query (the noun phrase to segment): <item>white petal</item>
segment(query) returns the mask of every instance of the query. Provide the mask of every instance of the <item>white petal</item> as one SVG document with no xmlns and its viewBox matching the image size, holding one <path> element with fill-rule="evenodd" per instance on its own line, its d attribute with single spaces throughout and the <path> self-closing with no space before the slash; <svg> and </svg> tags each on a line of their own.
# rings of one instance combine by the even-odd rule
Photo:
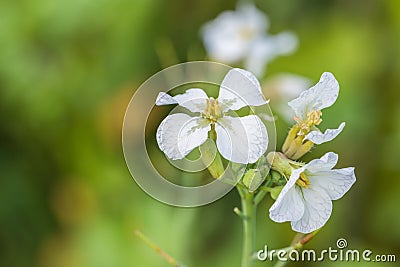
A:
<svg viewBox="0 0 400 267">
<path fill-rule="evenodd" d="M 332 211 L 332 203 L 328 195 L 322 190 L 318 190 L 312 187 L 312 183 L 308 189 L 304 188 L 302 189 L 304 201 L 304 214 L 300 220 L 291 222 L 292 229 L 298 232 L 305 233 L 309 233 L 318 229 L 322 227 L 326 223 L 330 216 Z"/>
<path fill-rule="evenodd" d="M 182 113 L 178 113 L 167 116 L 161 123 L 157 130 L 157 141 L 160 148 L 169 158 L 174 160 L 183 158 L 191 151 L 206 141 L 208 137 L 208 131 L 212 128 L 205 119 L 191 116 Z"/>
<path fill-rule="evenodd" d="M 316 173 L 322 171 L 326 171 L 330 170 L 336 165 L 338 160 L 338 156 L 337 154 L 332 152 L 328 152 L 323 156 L 319 159 L 315 159 L 311 161 L 303 167 L 306 171 L 308 173 Z"/>
<path fill-rule="evenodd" d="M 247 71 L 236 68 L 230 70 L 222 82 L 218 98 L 219 102 L 220 102 L 229 109 L 233 110 L 237 110 L 245 106 L 258 106 L 263 105 L 267 103 L 264 98 L 261 91 L 261 87 L 257 79 L 254 75 Z"/>
<path fill-rule="evenodd" d="M 193 112 L 204 112 L 206 108 L 206 101 L 208 98 L 207 94 L 201 89 L 197 88 L 191 88 L 193 89 L 188 89 L 185 93 L 172 96 L 169 95 L 164 92 L 160 92 L 158 96 L 156 101 L 156 105 L 161 105 L 178 104 L 188 109 Z"/>
<path fill-rule="evenodd" d="M 283 188 L 275 202 L 271 207 L 269 211 L 271 219 L 276 222 L 295 221 L 299 220 L 303 216 L 304 210 L 304 206 L 302 196 L 301 189 L 297 186 L 295 184 L 301 172 L 294 170 L 291 177 L 287 183 Z"/>
<path fill-rule="evenodd" d="M 177 104 L 178 102 L 171 96 L 164 92 L 160 92 L 157 97 L 156 101 L 156 105 L 161 106 L 159 105 L 164 105 Z"/>
<path fill-rule="evenodd" d="M 245 164 L 249 163 L 253 163 L 258 160 L 261 155 L 265 153 L 268 143 L 268 134 L 265 126 L 259 118 L 255 114 L 243 117 L 234 117 L 226 116 L 219 120 L 215 127 L 217 138 L 216 143 L 218 149 L 223 157 L 233 162 L 241 163 Z"/>
<path fill-rule="evenodd" d="M 338 136 L 342 131 L 345 126 L 345 122 L 342 122 L 338 128 L 336 129 L 328 129 L 323 133 L 317 130 L 313 131 L 309 133 L 305 136 L 304 140 L 309 140 L 314 143 L 316 144 L 320 144 L 331 141 L 332 140 Z"/>
<path fill-rule="evenodd" d="M 354 168 L 350 167 L 348 168 L 338 169 L 318 172 L 312 175 L 308 176 L 311 184 L 315 187 L 322 188 L 329 196 L 331 200 L 336 200 L 342 197 L 351 187 L 355 183 L 356 179 L 354 171 Z"/>
<path fill-rule="evenodd" d="M 292 108 L 296 115 L 298 117 L 303 120 L 306 120 L 307 114 L 314 110 L 321 110 L 332 105 L 336 100 L 338 96 L 339 92 L 339 85 L 332 73 L 326 72 L 322 74 L 319 82 L 315 86 L 301 93 L 299 97 L 289 102 L 288 105 Z"/>
<path fill-rule="evenodd" d="M 266 69 L 266 65 L 276 57 L 275 48 L 274 44 L 270 38 L 265 36 L 262 38 L 260 38 L 253 43 L 246 58 L 244 62 L 244 67 L 253 73 L 258 77 L 262 77 Z"/>
<path fill-rule="evenodd" d="M 237 13 L 241 18 L 242 22 L 244 22 L 248 28 L 253 29 L 254 33 L 262 33 L 266 31 L 269 25 L 268 17 L 261 11 L 256 8 L 253 4 L 247 3 L 238 3 L 237 9 Z"/>
<path fill-rule="evenodd" d="M 226 63 L 233 63 L 239 61 L 247 52 L 249 46 L 250 40 L 245 39 L 240 33 L 239 28 L 243 27 L 233 11 L 227 11 L 222 13 L 214 20 L 205 24 L 201 30 L 202 38 L 203 36 L 204 45 L 209 57 L 214 60 Z"/>
<path fill-rule="evenodd" d="M 297 46 L 297 37 L 293 34 L 288 32 L 284 32 L 274 36 L 266 35 L 261 36 L 252 43 L 244 63 L 246 69 L 254 73 L 257 77 L 261 77 L 265 71 L 266 65 L 278 56 L 288 54 L 294 51 Z"/>
<path fill-rule="evenodd" d="M 296 50 L 298 43 L 298 39 L 296 35 L 294 33 L 290 32 L 281 32 L 281 33 L 271 36 L 271 38 L 273 38 L 276 48 L 277 47 L 276 51 L 276 55 L 284 55 L 289 54 Z"/>
</svg>

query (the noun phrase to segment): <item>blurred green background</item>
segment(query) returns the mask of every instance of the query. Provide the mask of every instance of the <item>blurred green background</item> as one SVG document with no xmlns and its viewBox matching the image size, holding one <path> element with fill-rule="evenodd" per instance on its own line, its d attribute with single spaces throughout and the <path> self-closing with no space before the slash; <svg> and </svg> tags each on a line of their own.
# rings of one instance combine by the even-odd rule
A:
<svg viewBox="0 0 400 267">
<path fill-rule="evenodd" d="M 234 9 L 237 1 L 229 1 L 95 0 L 52 1 L 48 0 L 2 0 L 0 7 L 0 266 L 75 267 L 144 266 L 169 266 L 132 233 L 138 228 L 165 250 L 189 266 L 239 266 L 241 249 L 241 221 L 231 210 L 240 203 L 237 192 L 233 191 L 221 200 L 207 206 L 194 209 L 175 208 L 158 202 L 145 194 L 133 181 L 124 162 L 121 145 L 121 129 L 124 112 L 133 93 L 146 79 L 164 67 L 189 60 L 205 60 L 206 56 L 199 34 L 200 27 L 226 9 Z M 341 200 L 334 202 L 334 212 L 321 233 L 307 247 L 321 249 L 334 246 L 338 238 L 346 238 L 350 248 L 370 249 L 377 253 L 396 254 L 400 258 L 400 163 L 400 2 L 396 0 L 278 1 L 260 1 L 255 2 L 271 19 L 271 34 L 290 29 L 298 35 L 300 44 L 297 52 L 290 56 L 278 58 L 268 66 L 267 77 L 276 73 L 287 72 L 303 75 L 316 82 L 323 71 L 333 71 L 341 86 L 340 97 L 335 105 L 324 113 L 324 127 L 336 127 L 342 120 L 347 122 L 345 130 L 335 141 L 319 146 L 306 159 L 317 157 L 332 150 L 340 154 L 339 167 L 355 166 L 358 180 L 354 187 Z M 286 247 L 294 235 L 288 223 L 276 224 L 269 220 L 267 211 L 273 200 L 267 199 L 259 209 L 257 246 Z M 278 122 L 278 142 L 282 141 L 290 125 Z M 357 263 L 327 262 L 324 266 L 353 266 Z"/>
</svg>

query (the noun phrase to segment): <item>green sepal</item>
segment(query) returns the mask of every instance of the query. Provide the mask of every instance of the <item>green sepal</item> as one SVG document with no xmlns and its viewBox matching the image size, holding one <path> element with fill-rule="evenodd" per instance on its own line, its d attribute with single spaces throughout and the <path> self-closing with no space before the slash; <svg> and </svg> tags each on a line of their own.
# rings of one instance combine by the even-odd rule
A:
<svg viewBox="0 0 400 267">
<path fill-rule="evenodd" d="M 218 178 L 222 176 L 225 170 L 222 161 L 221 157 L 215 146 L 214 141 L 210 140 L 208 140 L 200 146 L 200 151 L 202 155 L 202 158 L 203 162 L 207 167 L 209 171 L 213 178 Z"/>
<path fill-rule="evenodd" d="M 284 185 L 286 182 L 286 180 L 279 172 L 272 170 L 270 172 L 272 178 L 272 182 L 277 185 Z"/>
<path fill-rule="evenodd" d="M 257 169 L 249 169 L 246 173 L 243 178 L 243 184 L 248 188 L 249 192 L 253 192 L 257 190 L 260 185 L 264 182 L 265 178 L 266 177 L 261 175 L 259 170 Z"/>
<path fill-rule="evenodd" d="M 271 195 L 272 199 L 276 200 L 278 197 L 284 186 L 283 185 L 281 186 L 277 186 L 269 189 L 269 191 Z"/>
</svg>

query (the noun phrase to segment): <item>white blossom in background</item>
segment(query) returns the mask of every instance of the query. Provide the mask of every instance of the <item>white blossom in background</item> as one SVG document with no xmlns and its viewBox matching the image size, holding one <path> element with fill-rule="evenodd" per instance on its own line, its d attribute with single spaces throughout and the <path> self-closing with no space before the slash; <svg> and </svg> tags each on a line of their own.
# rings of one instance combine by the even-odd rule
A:
<svg viewBox="0 0 400 267">
<path fill-rule="evenodd" d="M 330 216 L 332 211 L 332 200 L 336 200 L 340 198 L 349 190 L 356 180 L 354 168 L 332 169 L 337 164 L 338 158 L 337 154 L 330 152 L 319 159 L 313 160 L 299 169 L 294 169 L 287 183 L 283 188 L 277 199 L 269 211 L 271 219 L 276 222 L 283 222 L 290 221 L 292 229 L 298 232 L 305 233 L 309 233 L 320 228 L 326 223 Z"/>
<path fill-rule="evenodd" d="M 323 134 L 316 126 L 320 124 L 322 120 L 321 117 L 322 113 L 321 110 L 331 106 L 335 103 L 339 93 L 339 85 L 332 73 L 326 72 L 322 74 L 322 75 L 318 83 L 309 89 L 301 93 L 299 97 L 289 102 L 288 105 L 291 107 L 295 114 L 295 119 L 303 132 L 306 133 L 304 140 L 309 140 L 315 144 L 321 144 L 333 140 L 343 129 L 345 125 L 343 121 L 337 129 L 327 129 Z"/>
<path fill-rule="evenodd" d="M 304 91 L 311 87 L 311 81 L 307 78 L 302 76 L 288 73 L 281 73 L 270 77 L 264 82 L 262 86 L 264 95 L 271 100 L 271 105 L 284 120 L 288 122 L 292 122 L 294 115 L 293 110 L 289 107 L 287 103 L 299 95 Z"/>
<path fill-rule="evenodd" d="M 269 27 L 268 17 L 252 4 L 238 4 L 236 11 L 224 11 L 218 17 L 204 25 L 201 32 L 205 47 L 211 59 L 228 64 L 243 62 L 245 68 L 252 72 L 259 77 L 263 75 L 267 64 L 277 56 L 289 54 L 295 50 L 297 46 L 297 38 L 293 33 L 287 32 L 283 32 L 276 35 L 270 35 L 266 32 Z"/>
<path fill-rule="evenodd" d="M 185 93 L 174 96 L 171 96 L 165 93 L 160 93 L 156 101 L 157 105 L 177 104 L 198 115 L 193 117 L 183 113 L 177 113 L 167 116 L 161 123 L 157 131 L 157 141 L 160 148 L 169 158 L 174 160 L 183 158 L 195 148 L 201 145 L 207 140 L 209 131 L 215 129 L 216 137 L 216 143 L 218 150 L 222 156 L 230 161 L 244 164 L 253 163 L 258 160 L 261 155 L 265 153 L 268 143 L 268 137 L 266 127 L 257 115 L 250 115 L 242 117 L 233 117 L 226 114 L 229 110 L 238 110 L 246 106 L 260 106 L 267 103 L 262 94 L 260 84 L 253 74 L 247 71 L 240 69 L 232 69 L 227 74 L 221 84 L 218 99 L 209 98 L 203 90 L 198 88 L 189 89 Z"/>
</svg>

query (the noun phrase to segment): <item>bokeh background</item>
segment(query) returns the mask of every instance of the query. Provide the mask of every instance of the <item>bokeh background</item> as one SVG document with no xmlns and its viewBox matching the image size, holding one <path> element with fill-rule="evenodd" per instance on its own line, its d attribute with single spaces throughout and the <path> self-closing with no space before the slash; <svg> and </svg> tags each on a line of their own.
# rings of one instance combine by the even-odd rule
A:
<svg viewBox="0 0 400 267">
<path fill-rule="evenodd" d="M 241 222 L 231 210 L 240 203 L 235 190 L 215 203 L 195 209 L 175 208 L 156 201 L 142 192 L 131 177 L 125 164 L 121 146 L 121 129 L 124 112 L 131 97 L 140 84 L 162 68 L 181 62 L 208 59 L 198 32 L 202 25 L 226 9 L 235 9 L 236 1 L 88 0 L 55 1 L 47 0 L 2 0 L 0 7 L 0 266 L 73 267 L 148 266 L 169 266 L 132 233 L 138 228 L 169 253 L 189 266 L 239 266 L 241 250 Z M 308 248 L 323 249 L 335 245 L 337 238 L 346 238 L 350 248 L 371 249 L 374 253 L 395 254 L 400 258 L 400 163 L 400 2 L 396 0 L 260 1 L 255 3 L 271 20 L 270 34 L 288 30 L 297 34 L 300 46 L 292 56 L 281 57 L 269 64 L 265 77 L 284 72 L 302 75 L 316 82 L 323 71 L 332 71 L 341 84 L 340 97 L 335 105 L 324 113 L 324 127 L 334 127 L 344 120 L 347 124 L 343 133 L 334 141 L 320 146 L 304 159 L 308 160 L 332 150 L 340 154 L 339 167 L 355 166 L 358 180 L 350 192 L 334 204 L 334 212 L 321 233 L 308 244 Z M 289 224 L 276 224 L 269 220 L 267 211 L 273 201 L 269 197 L 258 210 L 258 246 L 286 247 L 293 237 Z M 277 128 L 280 145 L 290 126 L 280 119 Z M 327 262 L 323 266 L 353 266 L 357 263 Z"/>
</svg>

